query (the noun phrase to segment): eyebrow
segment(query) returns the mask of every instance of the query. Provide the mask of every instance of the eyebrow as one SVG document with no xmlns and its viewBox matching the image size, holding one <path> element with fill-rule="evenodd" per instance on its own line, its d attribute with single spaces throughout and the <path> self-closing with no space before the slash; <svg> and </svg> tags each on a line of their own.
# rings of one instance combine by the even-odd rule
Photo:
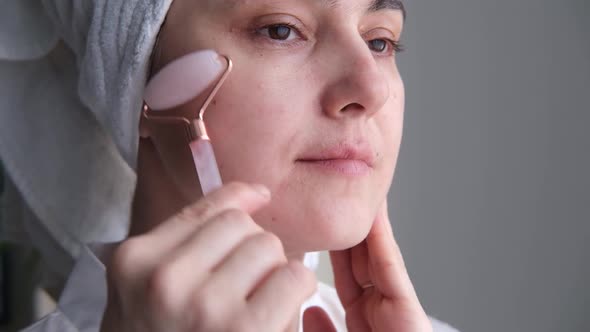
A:
<svg viewBox="0 0 590 332">
<path fill-rule="evenodd" d="M 369 6 L 369 12 L 373 12 L 381 10 L 400 10 L 402 13 L 405 20 L 406 17 L 406 11 L 402 1 L 400 0 L 372 0 L 371 4 Z"/>
<path fill-rule="evenodd" d="M 406 11 L 403 2 L 400 0 L 372 0 L 367 8 L 367 12 L 376 12 L 382 10 L 396 10 L 401 11 L 403 16 L 404 20 L 406 19 Z M 322 2 L 326 3 L 329 7 L 333 7 L 338 5 L 342 0 L 323 0 Z"/>
</svg>

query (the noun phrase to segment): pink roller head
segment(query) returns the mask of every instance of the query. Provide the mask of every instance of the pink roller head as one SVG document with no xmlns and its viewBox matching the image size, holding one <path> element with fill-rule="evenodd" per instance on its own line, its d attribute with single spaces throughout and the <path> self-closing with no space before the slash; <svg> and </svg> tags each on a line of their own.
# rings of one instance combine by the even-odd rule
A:
<svg viewBox="0 0 590 332">
<path fill-rule="evenodd" d="M 151 110 L 157 111 L 169 109 L 187 103 L 200 94 L 223 73 L 225 66 L 223 59 L 214 50 L 201 50 L 181 57 L 167 65 L 158 73 L 153 78 L 146 87 L 145 91 L 144 100 Z"/>
</svg>

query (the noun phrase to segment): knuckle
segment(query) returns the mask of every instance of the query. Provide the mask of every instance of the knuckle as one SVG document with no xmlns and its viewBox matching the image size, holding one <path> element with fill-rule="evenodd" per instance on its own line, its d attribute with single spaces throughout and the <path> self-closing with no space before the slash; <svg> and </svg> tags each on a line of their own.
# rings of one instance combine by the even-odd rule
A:
<svg viewBox="0 0 590 332">
<path fill-rule="evenodd" d="M 178 219 L 191 223 L 195 221 L 201 219 L 216 208 L 216 204 L 209 198 L 205 197 L 200 200 L 195 204 L 186 207 L 181 210 L 177 216 Z"/>
<path fill-rule="evenodd" d="M 183 221 L 190 222 L 194 222 L 195 220 L 200 220 L 208 216 L 212 216 L 215 211 L 222 210 L 225 201 L 228 201 L 222 197 L 229 197 L 238 195 L 243 192 L 252 190 L 247 184 L 238 182 L 232 182 L 223 187 L 220 192 L 199 199 L 196 203 L 186 207 L 177 214 L 177 218 Z"/>
<path fill-rule="evenodd" d="M 251 217 L 245 211 L 235 208 L 231 209 L 227 209 L 220 213 L 219 218 L 225 222 L 231 224 L 231 226 L 238 225 L 243 225 L 246 221 L 251 221 Z"/>
<path fill-rule="evenodd" d="M 148 305 L 156 312 L 161 312 L 164 317 L 171 317 L 176 309 L 175 306 L 172 289 L 171 288 L 175 286 L 174 279 L 174 275 L 172 269 L 165 266 L 163 266 L 156 269 L 147 281 L 146 290 L 147 291 Z"/>
<path fill-rule="evenodd" d="M 220 213 L 218 217 L 224 225 L 222 226 L 236 230 L 240 230 L 247 233 L 253 233 L 262 231 L 261 227 L 255 223 L 251 216 L 246 212 L 240 209 L 235 208 L 226 210 Z"/>
<path fill-rule="evenodd" d="M 268 251 L 274 253 L 279 253 L 284 256 L 284 249 L 283 244 L 279 237 L 272 233 L 268 232 L 264 232 L 257 235 L 255 241 L 259 241 L 260 244 Z"/>
<path fill-rule="evenodd" d="M 108 270 L 109 277 L 113 278 L 115 280 L 124 280 L 128 278 L 132 278 L 135 271 L 135 267 L 141 256 L 141 241 L 136 238 L 130 238 L 119 245 L 119 246 L 115 251 L 110 262 Z"/>
<path fill-rule="evenodd" d="M 202 330 L 219 330 L 223 324 L 227 324 L 222 317 L 221 310 L 214 294 L 210 295 L 211 291 L 206 288 L 204 288 L 196 292 L 191 308 L 192 320 L 194 326 Z"/>
<path fill-rule="evenodd" d="M 314 274 L 305 267 L 302 263 L 296 262 L 291 262 L 282 269 L 282 276 L 286 284 L 292 285 L 293 284 L 298 285 L 309 286 L 315 284 L 316 280 Z"/>
<path fill-rule="evenodd" d="M 279 266 L 284 264 L 287 262 L 287 258 L 283 248 L 283 244 L 277 236 L 268 232 L 260 232 L 249 237 L 242 243 L 241 252 L 251 259 L 267 264 L 271 264 L 274 266 Z"/>
</svg>

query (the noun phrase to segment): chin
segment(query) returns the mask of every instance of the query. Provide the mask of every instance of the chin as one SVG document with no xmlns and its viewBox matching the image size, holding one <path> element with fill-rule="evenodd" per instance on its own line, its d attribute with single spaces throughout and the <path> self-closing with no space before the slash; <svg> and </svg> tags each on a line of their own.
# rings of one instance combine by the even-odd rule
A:
<svg viewBox="0 0 590 332">
<path fill-rule="evenodd" d="M 309 251 L 336 250 L 341 250 L 350 248 L 362 242 L 367 236 L 372 226 L 376 212 L 368 210 L 365 206 L 363 209 L 359 209 L 353 210 L 349 208 L 344 208 L 336 212 L 328 212 L 314 223 L 316 231 L 313 237 L 309 237 L 310 243 L 308 243 Z"/>
<path fill-rule="evenodd" d="M 367 204 L 359 204 L 357 199 L 355 204 L 345 204 L 351 202 L 341 202 L 337 204 L 323 204 L 322 200 L 317 198 L 309 202 L 302 201 L 300 206 L 295 204 L 285 205 L 275 201 L 272 207 L 263 210 L 255 216 L 255 220 L 265 229 L 272 232 L 281 238 L 286 252 L 291 253 L 331 250 L 343 250 L 354 246 L 364 240 L 371 229 L 378 207 Z"/>
<path fill-rule="evenodd" d="M 264 229 L 273 233 L 281 239 L 288 254 L 294 254 L 313 251 L 341 250 L 353 247 L 364 240 L 369 232 L 382 202 L 386 197 L 392 178 L 392 172 L 381 168 L 374 172 L 366 175 L 349 177 L 331 172 L 319 172 L 297 167 L 295 172 L 286 177 L 259 174 L 248 179 L 249 182 L 265 183 L 271 190 L 272 198 L 269 205 L 264 207 L 253 215 L 254 220 Z"/>
</svg>

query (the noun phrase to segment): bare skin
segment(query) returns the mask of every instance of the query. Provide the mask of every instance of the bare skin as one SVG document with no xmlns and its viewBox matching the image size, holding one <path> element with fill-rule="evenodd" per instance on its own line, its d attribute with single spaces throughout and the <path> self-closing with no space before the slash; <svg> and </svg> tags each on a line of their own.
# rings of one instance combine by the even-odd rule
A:
<svg viewBox="0 0 590 332">
<path fill-rule="evenodd" d="M 395 63 L 395 43 L 401 34 L 404 19 L 401 10 L 388 7 L 371 10 L 371 1 L 338 0 L 331 6 L 317 0 L 251 1 L 175 1 L 163 30 L 158 68 L 195 49 L 212 48 L 231 57 L 237 66 L 205 117 L 226 186 L 204 198 L 186 199 L 173 184 L 150 140 L 141 140 L 138 161 L 138 182 L 135 196 L 131 235 L 116 251 L 108 270 L 109 299 L 101 331 L 296 331 L 299 306 L 315 291 L 316 277 L 300 263 L 305 251 L 330 250 L 338 294 L 346 311 L 348 331 L 428 331 L 432 329 L 413 288 L 391 230 L 385 200 L 392 179 L 401 140 L 404 100 L 403 84 Z M 334 328 L 321 309 L 308 310 L 303 323 L 306 332 L 327 331 Z M 174 111 L 189 114 L 199 107 L 196 100 Z"/>
</svg>

